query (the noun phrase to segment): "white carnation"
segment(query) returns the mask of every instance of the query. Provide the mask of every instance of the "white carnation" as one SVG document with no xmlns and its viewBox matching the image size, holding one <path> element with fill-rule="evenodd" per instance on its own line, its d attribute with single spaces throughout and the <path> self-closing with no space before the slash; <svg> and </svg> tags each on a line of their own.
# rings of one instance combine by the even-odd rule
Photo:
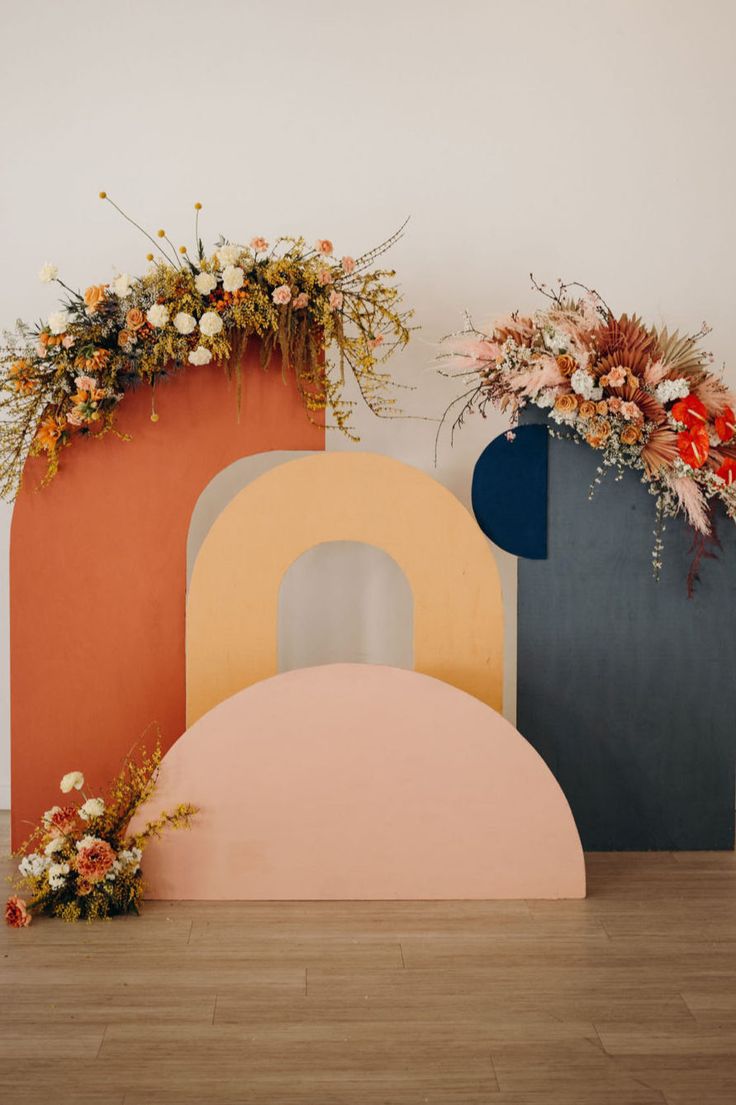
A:
<svg viewBox="0 0 736 1105">
<path fill-rule="evenodd" d="M 65 876 L 69 874 L 70 868 L 68 863 L 62 864 L 54 864 L 49 867 L 48 872 L 49 885 L 53 889 L 60 889 L 64 887 L 66 880 Z"/>
<path fill-rule="evenodd" d="M 142 852 L 140 848 L 134 847 L 131 849 L 123 849 L 118 854 L 118 859 L 120 867 L 129 866 L 134 873 L 139 869 L 142 856 Z"/>
<path fill-rule="evenodd" d="M 678 378 L 670 380 L 664 380 L 655 388 L 655 395 L 658 401 L 663 404 L 682 398 L 687 397 L 690 393 L 690 388 L 686 379 L 682 378 Z"/>
<path fill-rule="evenodd" d="M 115 278 L 112 282 L 112 288 L 114 293 L 120 298 L 125 298 L 130 294 L 133 281 L 131 276 L 127 273 L 122 273 Z"/>
<path fill-rule="evenodd" d="M 241 288 L 244 282 L 244 272 L 242 268 L 233 265 L 229 265 L 223 269 L 222 277 L 223 287 L 226 292 L 233 292 Z"/>
<path fill-rule="evenodd" d="M 191 333 L 196 327 L 196 319 L 190 314 L 186 312 L 178 312 L 172 321 L 175 328 L 180 334 L 187 335 Z"/>
<path fill-rule="evenodd" d="M 161 328 L 165 326 L 169 318 L 169 309 L 162 304 L 155 304 L 150 307 L 146 313 L 146 318 L 152 327 Z"/>
<path fill-rule="evenodd" d="M 216 256 L 221 267 L 232 266 L 239 258 L 242 251 L 242 247 L 232 244 L 227 244 L 216 250 Z"/>
<path fill-rule="evenodd" d="M 101 816 L 105 811 L 104 801 L 100 798 L 90 798 L 79 809 L 79 813 L 81 818 L 86 821 Z"/>
<path fill-rule="evenodd" d="M 64 848 L 66 842 L 64 836 L 58 836 L 53 838 L 46 846 L 44 849 L 44 854 L 48 857 L 52 856 L 55 852 Z"/>
<path fill-rule="evenodd" d="M 85 781 L 83 774 L 77 770 L 64 775 L 60 782 L 60 790 L 64 793 L 68 793 L 73 789 L 82 790 Z"/>
<path fill-rule="evenodd" d="M 221 318 L 215 311 L 208 311 L 203 314 L 199 323 L 200 330 L 205 336 L 212 337 L 220 333 L 223 328 L 223 323 Z"/>
<path fill-rule="evenodd" d="M 188 358 L 189 363 L 193 365 L 204 365 L 209 363 L 212 359 L 212 354 L 210 350 L 200 345 L 195 349 L 189 353 Z"/>
<path fill-rule="evenodd" d="M 37 878 L 46 870 L 50 863 L 49 859 L 37 853 L 32 853 L 21 858 L 18 869 L 22 877 L 26 878 L 30 877 Z"/>
<path fill-rule="evenodd" d="M 52 263 L 46 261 L 39 271 L 39 280 L 44 283 L 49 283 L 55 280 L 58 275 L 58 267 Z"/>
<path fill-rule="evenodd" d="M 215 276 L 208 272 L 200 272 L 195 279 L 195 286 L 198 292 L 202 295 L 208 295 L 213 291 L 217 284 L 217 280 Z"/>
<path fill-rule="evenodd" d="M 49 328 L 52 334 L 56 335 L 64 333 L 69 322 L 69 316 L 66 310 L 60 310 L 50 313 L 48 320 Z"/>
</svg>

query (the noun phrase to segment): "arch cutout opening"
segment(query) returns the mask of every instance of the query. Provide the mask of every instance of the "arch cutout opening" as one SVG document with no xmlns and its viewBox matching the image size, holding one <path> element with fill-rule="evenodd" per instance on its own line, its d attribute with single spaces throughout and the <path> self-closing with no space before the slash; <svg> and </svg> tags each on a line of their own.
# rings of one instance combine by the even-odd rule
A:
<svg viewBox="0 0 736 1105">
<path fill-rule="evenodd" d="M 375 664 L 408 669 L 414 668 L 413 626 L 414 600 L 409 581 L 397 562 L 384 550 L 371 544 L 357 541 L 329 541 L 313 546 L 296 559 L 282 577 L 278 602 L 278 672 L 341 662 Z"/>
</svg>

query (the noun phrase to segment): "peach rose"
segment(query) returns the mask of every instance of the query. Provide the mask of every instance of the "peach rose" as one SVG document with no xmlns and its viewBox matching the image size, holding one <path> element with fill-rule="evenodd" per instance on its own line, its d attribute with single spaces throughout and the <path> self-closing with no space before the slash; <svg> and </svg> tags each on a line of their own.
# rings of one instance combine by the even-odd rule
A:
<svg viewBox="0 0 736 1105">
<path fill-rule="evenodd" d="M 579 416 L 585 419 L 589 419 L 595 416 L 596 412 L 596 404 L 587 400 L 580 403 L 579 410 Z"/>
<path fill-rule="evenodd" d="M 306 307 L 308 303 L 309 298 L 307 293 L 301 291 L 295 298 L 292 305 L 294 309 L 302 309 Z"/>
<path fill-rule="evenodd" d="M 576 396 L 571 393 L 560 395 L 555 402 L 555 408 L 561 412 L 567 414 L 574 412 L 578 406 L 578 401 Z"/>
<path fill-rule="evenodd" d="M 605 416 L 608 412 L 608 402 L 605 400 L 601 400 L 596 403 L 596 411 L 598 415 Z"/>
<path fill-rule="evenodd" d="M 627 445 L 633 445 L 637 443 L 641 436 L 641 431 L 636 425 L 629 424 L 622 430 L 620 437 L 622 444 Z"/>
<path fill-rule="evenodd" d="M 356 262 L 353 257 L 348 256 L 344 256 L 341 260 L 341 264 L 344 272 L 347 274 L 352 274 L 356 267 Z"/>
<path fill-rule="evenodd" d="M 332 274 L 329 269 L 320 269 L 317 275 L 318 282 L 322 285 L 327 285 L 333 283 L 333 278 Z"/>
<path fill-rule="evenodd" d="M 133 336 L 131 332 L 127 330 L 121 330 L 118 334 L 117 342 L 119 347 L 123 348 L 131 343 Z"/>
<path fill-rule="evenodd" d="M 268 241 L 262 237 L 255 237 L 251 240 L 250 245 L 253 250 L 262 252 L 267 250 L 269 247 Z"/>
<path fill-rule="evenodd" d="M 587 435 L 586 440 L 593 448 L 601 448 L 602 446 L 610 436 L 611 432 L 611 426 L 608 421 L 603 419 L 594 423 L 589 434 Z"/>
<path fill-rule="evenodd" d="M 608 372 L 606 376 L 601 377 L 601 382 L 604 386 L 615 387 L 619 387 L 626 383 L 627 377 L 627 370 L 620 365 L 616 365 Z"/>
<path fill-rule="evenodd" d="M 570 377 L 577 367 L 577 364 L 574 358 L 569 354 L 563 354 L 556 357 L 556 363 L 562 374 L 567 377 Z"/>
<path fill-rule="evenodd" d="M 621 409 L 622 401 L 619 397 L 613 397 L 608 400 L 608 407 L 610 412 L 615 413 L 619 413 Z"/>
<path fill-rule="evenodd" d="M 131 308 L 126 315 L 126 326 L 128 330 L 135 331 L 139 329 L 144 325 L 146 320 L 143 311 L 137 308 Z"/>
<path fill-rule="evenodd" d="M 342 308 L 343 302 L 343 293 L 335 290 L 330 293 L 329 302 L 330 308 L 338 310 Z"/>
<path fill-rule="evenodd" d="M 97 838 L 85 838 L 77 845 L 78 851 L 76 862 L 76 867 L 80 877 L 90 883 L 96 883 L 103 879 L 112 866 L 115 860 L 115 852 L 107 842 Z"/>
<path fill-rule="evenodd" d="M 5 922 L 11 927 L 18 928 L 27 927 L 31 922 L 31 915 L 28 913 L 25 901 L 17 896 L 12 896 L 7 900 L 5 911 Z"/>
<path fill-rule="evenodd" d="M 333 244 L 331 240 L 327 239 L 318 239 L 315 244 L 315 248 L 317 252 L 325 256 L 330 256 L 333 252 Z"/>
<path fill-rule="evenodd" d="M 84 293 L 84 301 L 89 313 L 94 313 L 105 298 L 105 291 L 106 285 L 103 284 L 99 285 L 94 285 L 87 288 Z"/>
<path fill-rule="evenodd" d="M 639 419 L 643 419 L 643 415 L 639 407 L 633 402 L 628 401 L 626 402 L 622 402 L 620 412 L 623 418 L 624 418 L 628 421 L 635 421 Z"/>
<path fill-rule="evenodd" d="M 273 290 L 272 297 L 273 302 L 278 305 L 284 305 L 289 303 L 292 297 L 291 289 L 286 283 Z"/>
</svg>

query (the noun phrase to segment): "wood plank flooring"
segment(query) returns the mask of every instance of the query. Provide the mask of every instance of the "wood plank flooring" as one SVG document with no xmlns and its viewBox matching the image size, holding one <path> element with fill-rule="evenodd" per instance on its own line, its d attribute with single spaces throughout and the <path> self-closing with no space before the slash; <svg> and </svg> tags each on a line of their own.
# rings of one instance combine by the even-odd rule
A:
<svg viewBox="0 0 736 1105">
<path fill-rule="evenodd" d="M 733 853 L 588 855 L 589 898 L 582 902 L 149 903 L 143 916 L 90 926 L 38 920 L 20 933 L 2 927 L 0 1027 L 0 1101 L 21 1105 L 377 1105 L 732 1105 L 736 1100 L 736 858 Z M 7 854 L 7 814 L 2 814 L 1 854 Z"/>
</svg>

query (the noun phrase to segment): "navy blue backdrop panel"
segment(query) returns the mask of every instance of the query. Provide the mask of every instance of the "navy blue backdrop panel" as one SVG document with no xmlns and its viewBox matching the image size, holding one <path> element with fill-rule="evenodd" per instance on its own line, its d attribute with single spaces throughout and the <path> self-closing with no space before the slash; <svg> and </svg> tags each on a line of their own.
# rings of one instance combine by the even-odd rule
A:
<svg viewBox="0 0 736 1105">
<path fill-rule="evenodd" d="M 485 448 L 474 468 L 471 494 L 473 510 L 481 530 L 498 546 L 516 556 L 537 559 L 547 556 L 547 431 L 544 425 L 530 424 L 517 427 L 510 439 L 505 433 L 500 434 Z"/>
<path fill-rule="evenodd" d="M 717 560 L 704 560 L 694 597 L 688 600 L 686 580 L 691 561 L 691 533 L 681 518 L 667 521 L 660 583 L 651 578 L 655 501 L 634 471 L 628 469 L 619 483 L 610 471 L 590 502 L 588 496 L 599 456 L 582 443 L 548 439 L 548 559 L 518 562 L 518 648 L 517 727 L 548 763 L 568 798 L 586 850 L 671 850 L 732 849 L 734 845 L 734 786 L 736 755 L 736 526 L 717 508 L 717 530 L 722 546 Z"/>
</svg>

